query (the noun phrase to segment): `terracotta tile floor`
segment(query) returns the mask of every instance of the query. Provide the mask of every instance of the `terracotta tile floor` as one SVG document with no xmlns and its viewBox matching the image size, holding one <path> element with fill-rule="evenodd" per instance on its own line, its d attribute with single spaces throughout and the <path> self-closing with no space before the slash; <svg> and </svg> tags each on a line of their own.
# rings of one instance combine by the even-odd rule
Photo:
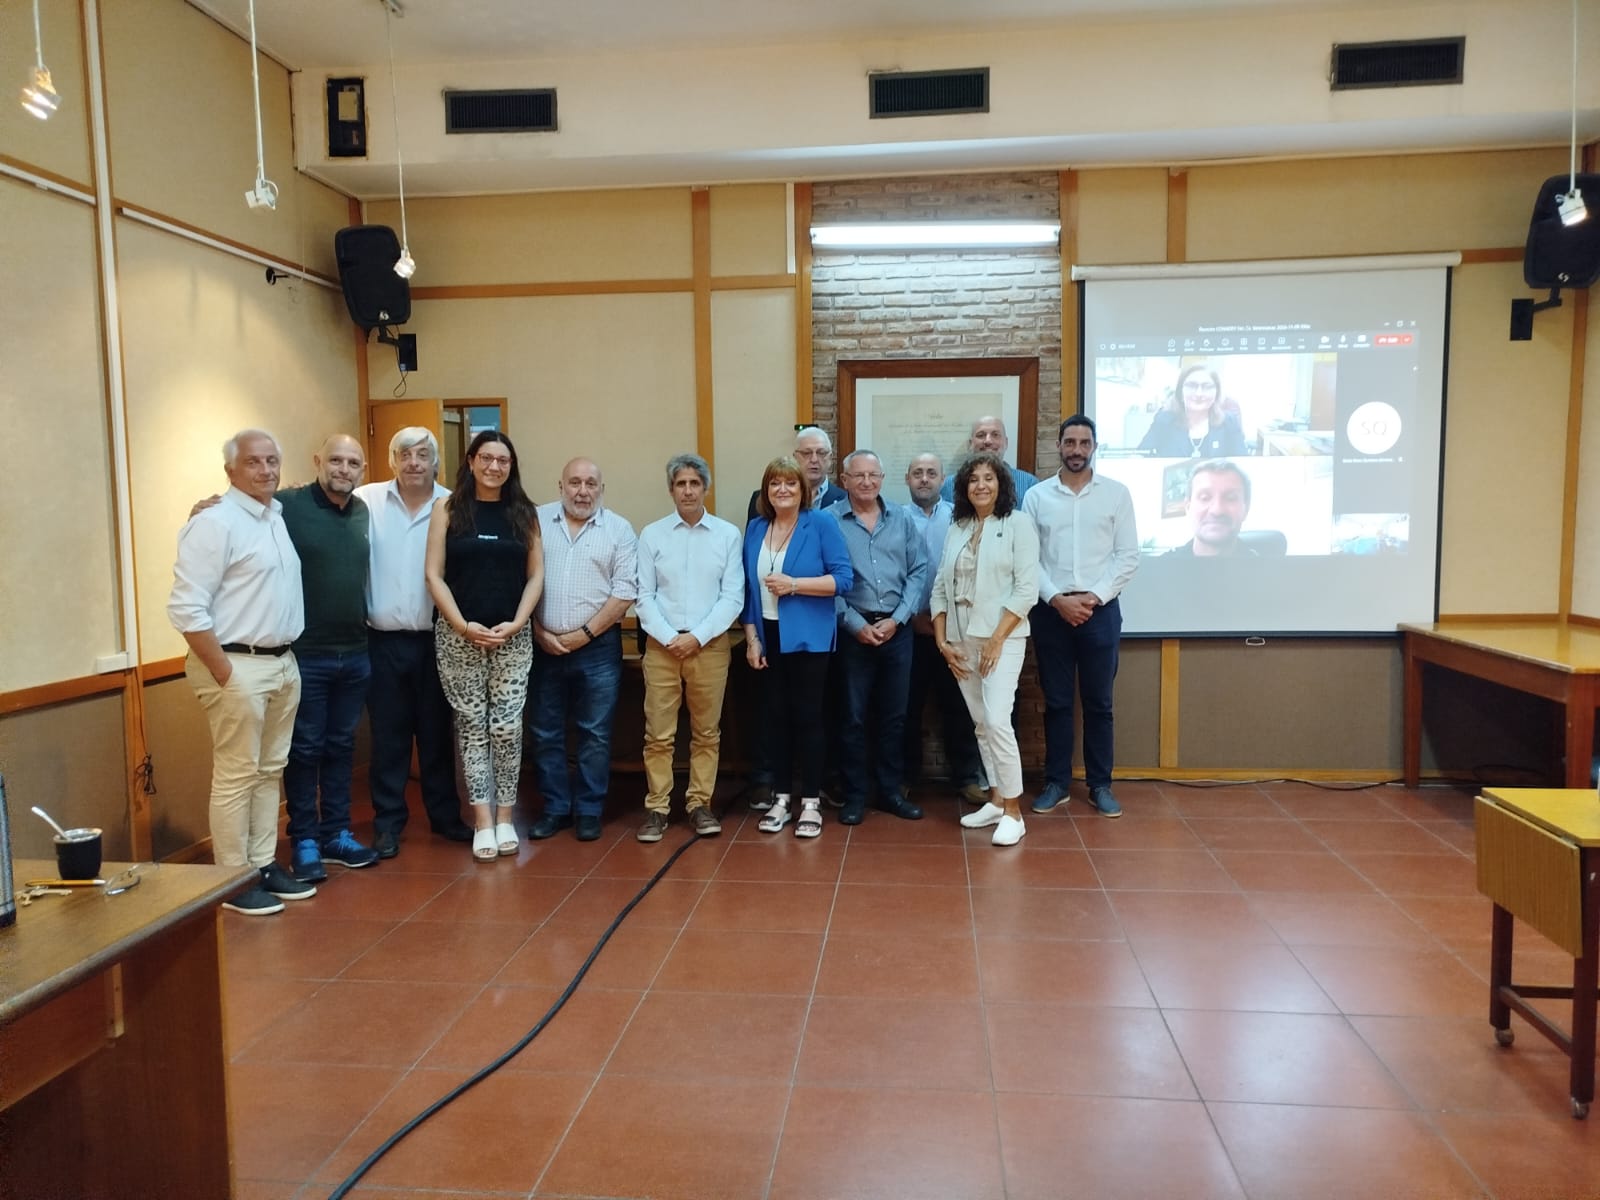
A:
<svg viewBox="0 0 1600 1200">
<path fill-rule="evenodd" d="M 538 1040 L 399 1144 L 350 1194 L 368 1200 L 487 1197 L 689 1200 L 1040 1200 L 1600 1198 L 1600 1121 L 1569 1118 L 1565 1058 L 1519 1021 L 1514 1048 L 1498 1049 L 1487 1025 L 1488 906 L 1473 888 L 1470 794 L 1442 789 L 1333 791 L 1278 785 L 1205 788 L 1123 783 L 1124 819 L 1106 822 L 1077 799 L 1064 811 L 1028 818 L 1029 836 L 1010 851 L 957 828 L 957 802 L 930 788 L 921 824 L 875 814 L 852 830 L 828 821 L 818 842 L 760 834 L 740 803 L 728 802 L 723 835 L 694 844 L 601 952 L 584 984 Z M 680 814 L 660 845 L 635 843 L 640 783 L 621 777 L 601 842 L 579 845 L 568 832 L 488 866 L 414 826 L 397 859 L 357 873 L 333 867 L 318 896 L 270 919 L 225 914 L 233 1130 L 242 1200 L 323 1198 L 397 1127 L 517 1041 L 556 1000 L 606 924 L 688 835 Z M 1569 960 L 1525 929 L 1518 944 L 1518 981 L 1559 983 Z"/>
</svg>

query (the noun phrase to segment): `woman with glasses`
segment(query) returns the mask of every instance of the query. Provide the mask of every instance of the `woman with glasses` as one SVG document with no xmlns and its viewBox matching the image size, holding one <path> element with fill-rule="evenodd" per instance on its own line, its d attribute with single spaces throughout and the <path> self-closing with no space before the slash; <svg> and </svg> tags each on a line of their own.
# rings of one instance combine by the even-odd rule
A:
<svg viewBox="0 0 1600 1200">
<path fill-rule="evenodd" d="M 1030 629 L 1027 614 L 1038 599 L 1039 539 L 1032 519 L 1017 507 L 1015 482 L 1007 465 L 994 453 L 981 452 L 966 458 L 955 475 L 953 520 L 943 548 L 930 600 L 936 646 L 955 677 L 973 720 L 984 769 L 991 786 L 989 799 L 979 810 L 960 819 L 965 828 L 994 827 L 992 845 L 1014 846 L 1026 833 L 1021 813 L 1022 774 L 1020 754 L 1011 716 Z"/>
<path fill-rule="evenodd" d="M 1181 372 L 1165 407 L 1156 414 L 1138 449 L 1155 457 L 1176 458 L 1213 458 L 1245 455 L 1246 443 L 1238 413 L 1228 409 L 1219 374 L 1210 366 L 1195 363 Z"/>
<path fill-rule="evenodd" d="M 746 602 L 743 617 L 747 663 L 758 673 L 761 710 L 771 760 L 773 803 L 757 826 L 762 832 L 777 833 L 795 819 L 797 837 L 815 838 L 821 833 L 820 797 L 826 746 L 822 717 L 827 666 L 836 638 L 835 596 L 851 587 L 854 578 L 846 545 L 835 517 L 811 509 L 811 487 L 795 459 L 781 456 L 766 466 L 757 497 L 757 514 L 747 525 L 743 552 L 746 582 Z M 799 817 L 791 809 L 798 779 Z"/>
<path fill-rule="evenodd" d="M 535 508 L 521 487 L 515 446 L 504 432 L 489 430 L 478 434 L 467 448 L 465 466 L 450 496 L 434 507 L 429 525 L 425 574 L 436 609 L 436 651 L 441 685 L 454 713 L 458 741 L 474 817 L 473 857 L 482 862 L 518 852 L 520 842 L 512 819 L 520 769 L 524 707 L 532 658 L 529 622 L 543 584 L 543 556 Z"/>
</svg>

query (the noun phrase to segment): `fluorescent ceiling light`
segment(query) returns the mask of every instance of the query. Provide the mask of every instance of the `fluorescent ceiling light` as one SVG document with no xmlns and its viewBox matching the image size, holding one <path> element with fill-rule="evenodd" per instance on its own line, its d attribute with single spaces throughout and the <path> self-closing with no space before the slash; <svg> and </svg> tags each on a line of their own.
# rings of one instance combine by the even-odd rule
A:
<svg viewBox="0 0 1600 1200">
<path fill-rule="evenodd" d="M 929 221 L 916 223 L 875 223 L 814 225 L 811 229 L 813 246 L 826 249 L 945 249 L 1055 246 L 1059 243 L 1060 222 Z"/>
</svg>

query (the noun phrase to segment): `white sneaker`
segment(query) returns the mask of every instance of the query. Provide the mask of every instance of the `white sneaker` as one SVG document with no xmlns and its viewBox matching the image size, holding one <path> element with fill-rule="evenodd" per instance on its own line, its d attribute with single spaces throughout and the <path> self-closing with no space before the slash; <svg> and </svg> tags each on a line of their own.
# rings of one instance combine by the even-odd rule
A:
<svg viewBox="0 0 1600 1200">
<path fill-rule="evenodd" d="M 1019 842 L 1026 832 L 1023 820 L 1019 817 L 1002 816 L 995 827 L 995 831 L 992 837 L 992 844 L 996 846 L 1011 846 Z"/>
<path fill-rule="evenodd" d="M 981 828 L 995 825 L 1001 821 L 1005 814 L 1003 807 L 991 803 L 986 803 L 979 809 L 960 818 L 961 827 L 972 829 Z"/>
</svg>

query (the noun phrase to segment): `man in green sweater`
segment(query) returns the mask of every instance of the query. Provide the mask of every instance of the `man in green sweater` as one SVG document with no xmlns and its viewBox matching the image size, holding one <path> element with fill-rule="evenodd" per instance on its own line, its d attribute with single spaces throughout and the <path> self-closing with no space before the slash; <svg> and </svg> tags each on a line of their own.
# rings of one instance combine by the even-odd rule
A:
<svg viewBox="0 0 1600 1200">
<path fill-rule="evenodd" d="M 369 514 L 365 503 L 353 494 L 366 469 L 361 445 L 349 435 L 334 435 L 314 457 L 316 481 L 277 493 L 289 535 L 301 560 L 306 619 L 304 633 L 292 644 L 302 679 L 301 703 L 294 722 L 288 762 L 283 775 L 293 875 L 304 883 L 326 879 L 325 862 L 354 869 L 376 864 L 378 853 L 353 838 L 350 823 L 354 738 L 370 682 L 365 594 L 368 563 Z"/>
</svg>

